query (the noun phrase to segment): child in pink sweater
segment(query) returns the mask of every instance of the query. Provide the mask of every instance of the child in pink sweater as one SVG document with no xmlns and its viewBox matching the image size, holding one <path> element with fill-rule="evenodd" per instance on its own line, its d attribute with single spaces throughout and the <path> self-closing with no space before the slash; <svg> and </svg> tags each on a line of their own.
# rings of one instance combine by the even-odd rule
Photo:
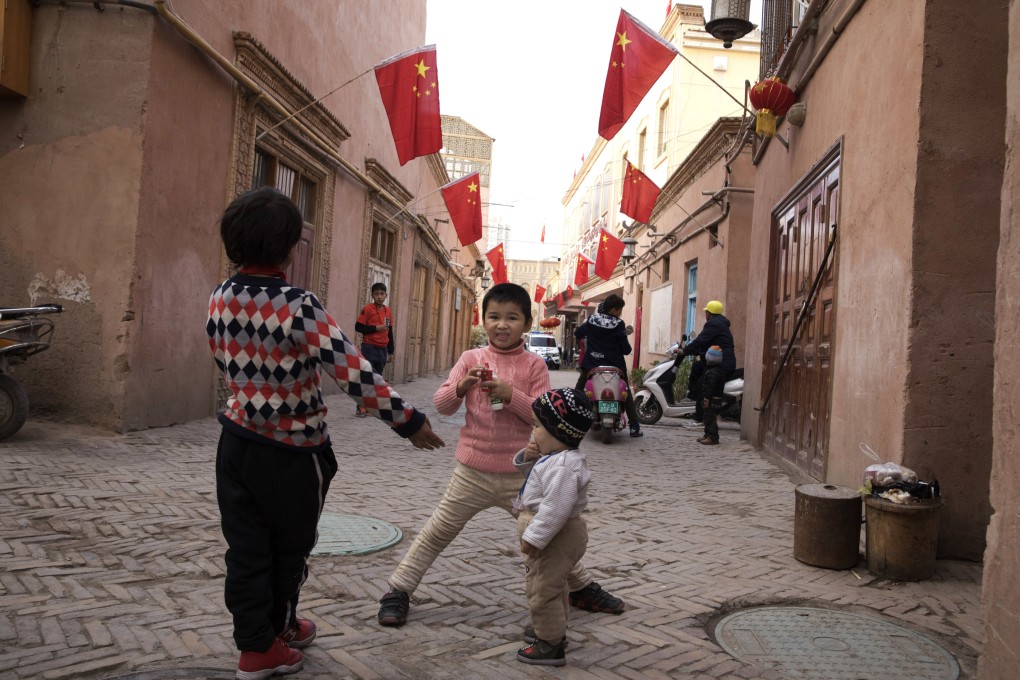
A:
<svg viewBox="0 0 1020 680">
<path fill-rule="evenodd" d="M 380 601 L 379 622 L 385 626 L 401 626 L 407 621 L 410 597 L 435 559 L 479 511 L 494 507 L 504 508 L 510 516 L 512 504 L 520 489 L 520 477 L 513 463 L 513 456 L 527 444 L 532 430 L 532 402 L 550 388 L 548 371 L 542 358 L 524 350 L 522 336 L 531 326 L 531 298 L 525 289 L 515 284 L 505 283 L 494 286 L 484 297 L 482 307 L 483 322 L 488 338 L 488 346 L 464 352 L 434 397 L 434 404 L 440 413 L 452 416 L 464 402 L 466 406 L 465 424 L 461 430 L 456 453 L 456 465 L 443 498 L 388 581 L 389 590 Z M 590 611 L 619 614 L 624 610 L 624 603 L 601 588 L 581 565 L 577 563 L 569 576 L 570 604 Z M 492 370 L 492 380 L 482 380 L 486 370 Z M 494 409 L 493 400 L 502 401 L 501 408 Z"/>
</svg>

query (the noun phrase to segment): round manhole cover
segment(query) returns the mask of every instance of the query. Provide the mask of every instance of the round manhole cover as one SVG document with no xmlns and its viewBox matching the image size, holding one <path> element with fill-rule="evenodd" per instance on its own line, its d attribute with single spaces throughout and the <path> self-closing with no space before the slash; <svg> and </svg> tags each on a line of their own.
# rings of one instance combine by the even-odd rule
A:
<svg viewBox="0 0 1020 680">
<path fill-rule="evenodd" d="M 762 607 L 736 612 L 725 617 L 715 626 L 715 639 L 732 656 L 754 665 L 781 671 L 789 680 L 859 680 L 863 678 L 893 677 L 897 680 L 957 680 L 961 668 L 949 652 L 928 638 L 900 626 L 872 617 L 824 609 L 804 607 Z"/>
<path fill-rule="evenodd" d="M 361 516 L 341 514 L 322 513 L 318 525 L 319 538 L 312 554 L 339 555 L 353 555 L 366 554 L 387 548 L 399 542 L 402 538 L 402 532 L 396 527 L 382 520 Z"/>
</svg>

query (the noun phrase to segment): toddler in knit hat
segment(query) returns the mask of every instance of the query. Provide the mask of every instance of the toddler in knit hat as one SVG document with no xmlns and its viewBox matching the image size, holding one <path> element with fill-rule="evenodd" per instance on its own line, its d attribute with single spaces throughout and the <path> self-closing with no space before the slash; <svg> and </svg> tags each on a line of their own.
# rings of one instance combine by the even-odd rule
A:
<svg viewBox="0 0 1020 680">
<path fill-rule="evenodd" d="M 713 345 L 706 351 L 705 358 L 706 365 L 712 366 L 721 364 L 723 356 L 722 349 L 717 345 Z"/>
<path fill-rule="evenodd" d="M 525 589 L 533 625 L 525 631 L 524 640 L 530 644 L 518 651 L 517 660 L 530 664 L 562 666 L 565 662 L 568 587 L 567 576 L 587 549 L 587 530 L 582 515 L 587 506 L 587 490 L 591 476 L 585 455 L 577 449 L 595 418 L 590 400 L 582 391 L 569 388 L 547 391 L 533 402 L 534 426 L 530 443 L 514 457 L 514 464 L 526 477 L 514 506 L 518 513 L 518 531 L 526 567 Z M 553 596 L 561 590 L 561 597 Z"/>
</svg>

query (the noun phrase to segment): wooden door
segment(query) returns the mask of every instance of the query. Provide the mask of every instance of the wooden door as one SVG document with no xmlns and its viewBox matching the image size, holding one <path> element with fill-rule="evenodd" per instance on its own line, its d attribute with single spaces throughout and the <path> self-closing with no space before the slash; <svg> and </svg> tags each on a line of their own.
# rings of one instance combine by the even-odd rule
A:
<svg viewBox="0 0 1020 680">
<path fill-rule="evenodd" d="M 792 338 L 793 348 L 764 414 L 762 440 L 766 449 L 788 460 L 816 479 L 825 479 L 831 395 L 831 362 L 835 309 L 835 253 L 834 249 L 796 338 Z M 827 245 L 839 212 L 839 156 L 826 162 L 773 216 L 770 274 L 770 315 L 766 387 L 771 386 L 788 347 L 799 316 L 823 261 Z"/>
<path fill-rule="evenodd" d="M 443 297 L 442 292 L 442 282 L 437 278 L 432 280 L 431 292 L 430 311 L 426 333 L 426 348 L 425 373 L 431 375 L 437 370 L 437 344 L 440 331 L 441 313 Z"/>
<path fill-rule="evenodd" d="M 413 269 L 408 332 L 406 375 L 410 378 L 421 376 L 421 363 L 425 317 L 424 317 L 427 268 L 416 263 Z"/>
</svg>

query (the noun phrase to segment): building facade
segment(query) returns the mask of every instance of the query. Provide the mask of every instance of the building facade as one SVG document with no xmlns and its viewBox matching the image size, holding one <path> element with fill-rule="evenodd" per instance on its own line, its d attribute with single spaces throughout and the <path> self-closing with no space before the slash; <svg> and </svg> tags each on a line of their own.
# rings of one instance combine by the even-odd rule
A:
<svg viewBox="0 0 1020 680">
<path fill-rule="evenodd" d="M 358 2 L 283 5 L 269 1 L 209 3 L 179 0 L 173 5 L 97 7 L 86 3 L 32 5 L 25 43 L 30 68 L 27 95 L 0 98 L 0 128 L 19 131 L 0 142 L 0 202 L 5 208 L 0 236 L 0 281 L 16 304 L 52 300 L 65 304 L 53 346 L 22 375 L 34 408 L 62 417 L 123 430 L 170 424 L 212 414 L 223 396 L 203 332 L 209 291 L 230 272 L 218 234 L 218 218 L 229 201 L 252 186 L 271 185 L 293 196 L 305 217 L 305 232 L 289 276 L 316 293 L 353 340 L 354 321 L 374 281 L 387 281 L 396 321 L 397 354 L 387 376 L 397 382 L 448 367 L 467 343 L 474 292 L 472 284 L 448 260 L 457 239 L 449 225 L 427 219 L 447 217 L 437 189 L 449 179 L 438 153 L 400 166 L 371 66 L 424 43 L 425 0 L 406 0 L 365 12 Z M 338 93 L 314 101 L 350 79 Z"/>
<path fill-rule="evenodd" d="M 622 319 L 635 328 L 633 365 L 645 363 L 642 354 L 649 324 L 673 328 L 675 318 L 651 317 L 651 292 L 666 283 L 660 270 L 646 266 L 663 248 L 654 246 L 654 231 L 618 212 L 627 162 L 633 164 L 659 186 L 664 188 L 721 115 L 741 115 L 746 80 L 756 76 L 759 62 L 759 38 L 756 32 L 735 42 L 729 50 L 704 31 L 704 15 L 701 6 L 674 4 L 659 32 L 684 55 L 675 59 L 613 140 L 597 139 L 564 195 L 565 217 L 561 288 L 575 287 L 575 295 L 563 304 L 550 307 L 549 312 L 563 315 L 565 335 L 595 309 L 593 304 L 614 293 L 622 296 L 626 303 Z M 634 268 L 628 277 L 624 260 L 609 281 L 594 276 L 594 265 L 588 265 L 589 282 L 576 286 L 574 276 L 579 254 L 594 262 L 601 228 L 616 236 L 638 238 L 635 255 L 641 257 L 641 281 L 634 282 Z M 679 195 L 673 189 L 660 195 L 656 215 L 662 215 L 668 203 L 674 202 Z M 665 293 L 659 292 L 656 310 L 665 311 L 661 301 Z M 660 225 L 668 232 L 674 225 Z"/>
</svg>

